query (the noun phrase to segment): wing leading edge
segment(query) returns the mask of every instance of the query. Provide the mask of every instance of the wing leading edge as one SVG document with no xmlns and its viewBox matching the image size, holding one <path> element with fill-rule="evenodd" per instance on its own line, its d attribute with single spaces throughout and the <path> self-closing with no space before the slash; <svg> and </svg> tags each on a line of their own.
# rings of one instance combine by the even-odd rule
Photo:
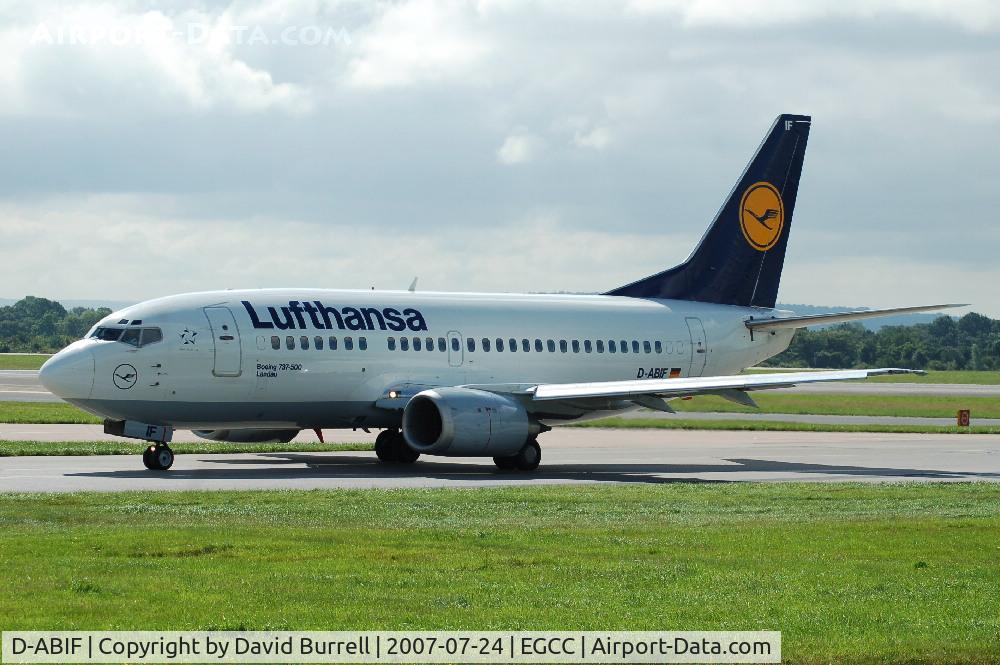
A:
<svg viewBox="0 0 1000 665">
<path fill-rule="evenodd" d="M 526 391 L 536 401 L 567 400 L 593 398 L 614 398 L 634 401 L 646 397 L 660 398 L 681 397 L 708 394 L 717 394 L 724 397 L 732 396 L 732 391 L 750 391 L 790 387 L 799 384 L 832 381 L 858 380 L 880 375 L 903 374 L 924 374 L 924 371 L 894 368 L 846 370 L 704 377 L 676 379 L 615 381 L 586 383 L 540 384 Z"/>
</svg>

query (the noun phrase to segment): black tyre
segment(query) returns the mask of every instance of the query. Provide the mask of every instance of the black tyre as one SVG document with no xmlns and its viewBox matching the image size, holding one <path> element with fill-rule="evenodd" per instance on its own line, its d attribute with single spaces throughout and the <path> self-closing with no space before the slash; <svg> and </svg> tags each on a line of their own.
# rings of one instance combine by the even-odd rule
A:
<svg viewBox="0 0 1000 665">
<path fill-rule="evenodd" d="M 168 470 L 173 465 L 175 456 L 172 450 L 166 445 L 156 446 L 153 455 L 157 470 Z"/>
<path fill-rule="evenodd" d="M 143 451 L 142 458 L 144 466 L 148 469 L 153 470 L 158 470 L 155 458 L 156 446 L 150 445 Z"/>
<path fill-rule="evenodd" d="M 420 453 L 412 449 L 406 441 L 402 434 L 398 432 L 393 439 L 393 449 L 395 460 L 400 463 L 405 464 L 412 464 L 420 457 Z"/>
<path fill-rule="evenodd" d="M 537 441 L 533 438 L 528 440 L 524 447 L 514 456 L 514 462 L 517 469 L 523 471 L 530 471 L 538 468 L 541 460 L 541 450 Z"/>
<path fill-rule="evenodd" d="M 377 457 L 381 462 L 390 463 L 395 461 L 394 440 L 394 433 L 390 430 L 384 430 L 376 437 L 375 448 L 375 452 Z"/>
<path fill-rule="evenodd" d="M 493 460 L 496 466 L 501 470 L 512 470 L 516 468 L 516 464 L 514 456 L 506 456 L 504 457 L 493 457 Z"/>
</svg>

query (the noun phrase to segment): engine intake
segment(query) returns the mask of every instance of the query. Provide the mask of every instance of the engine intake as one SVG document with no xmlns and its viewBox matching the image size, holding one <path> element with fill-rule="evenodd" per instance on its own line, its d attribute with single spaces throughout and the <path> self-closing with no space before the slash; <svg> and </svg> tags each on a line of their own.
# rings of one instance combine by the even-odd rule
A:
<svg viewBox="0 0 1000 665">
<path fill-rule="evenodd" d="M 419 453 L 452 456 L 509 456 L 515 454 L 525 445 L 527 439 L 540 431 L 539 425 L 531 421 L 524 406 L 513 398 L 485 391 L 465 388 L 436 388 L 422 391 L 409 400 L 403 412 L 402 432 L 408 444 Z"/>
</svg>

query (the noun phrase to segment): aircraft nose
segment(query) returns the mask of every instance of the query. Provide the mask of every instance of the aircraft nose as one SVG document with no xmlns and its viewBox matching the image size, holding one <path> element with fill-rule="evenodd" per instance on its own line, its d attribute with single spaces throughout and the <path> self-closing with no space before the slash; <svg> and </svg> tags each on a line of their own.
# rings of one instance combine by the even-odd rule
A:
<svg viewBox="0 0 1000 665">
<path fill-rule="evenodd" d="M 45 362 L 39 371 L 39 381 L 48 390 L 60 398 L 68 399 L 89 397 L 93 388 L 95 372 L 95 361 L 94 356 L 90 349 L 70 347 L 61 351 Z"/>
</svg>

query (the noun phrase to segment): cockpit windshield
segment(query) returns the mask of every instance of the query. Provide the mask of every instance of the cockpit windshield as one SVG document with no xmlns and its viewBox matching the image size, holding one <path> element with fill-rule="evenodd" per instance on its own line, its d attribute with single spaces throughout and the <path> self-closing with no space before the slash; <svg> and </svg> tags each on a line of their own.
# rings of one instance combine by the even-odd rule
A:
<svg viewBox="0 0 1000 665">
<path fill-rule="evenodd" d="M 100 326 L 91 333 L 90 338 L 105 341 L 116 341 L 136 347 L 141 347 L 156 343 L 162 340 L 162 332 L 160 328 L 152 327 L 145 327 L 141 328 L 135 327 L 126 328 Z"/>
<path fill-rule="evenodd" d="M 105 341 L 117 341 L 120 337 L 123 331 L 122 328 L 99 327 L 94 330 L 90 337 Z"/>
</svg>

